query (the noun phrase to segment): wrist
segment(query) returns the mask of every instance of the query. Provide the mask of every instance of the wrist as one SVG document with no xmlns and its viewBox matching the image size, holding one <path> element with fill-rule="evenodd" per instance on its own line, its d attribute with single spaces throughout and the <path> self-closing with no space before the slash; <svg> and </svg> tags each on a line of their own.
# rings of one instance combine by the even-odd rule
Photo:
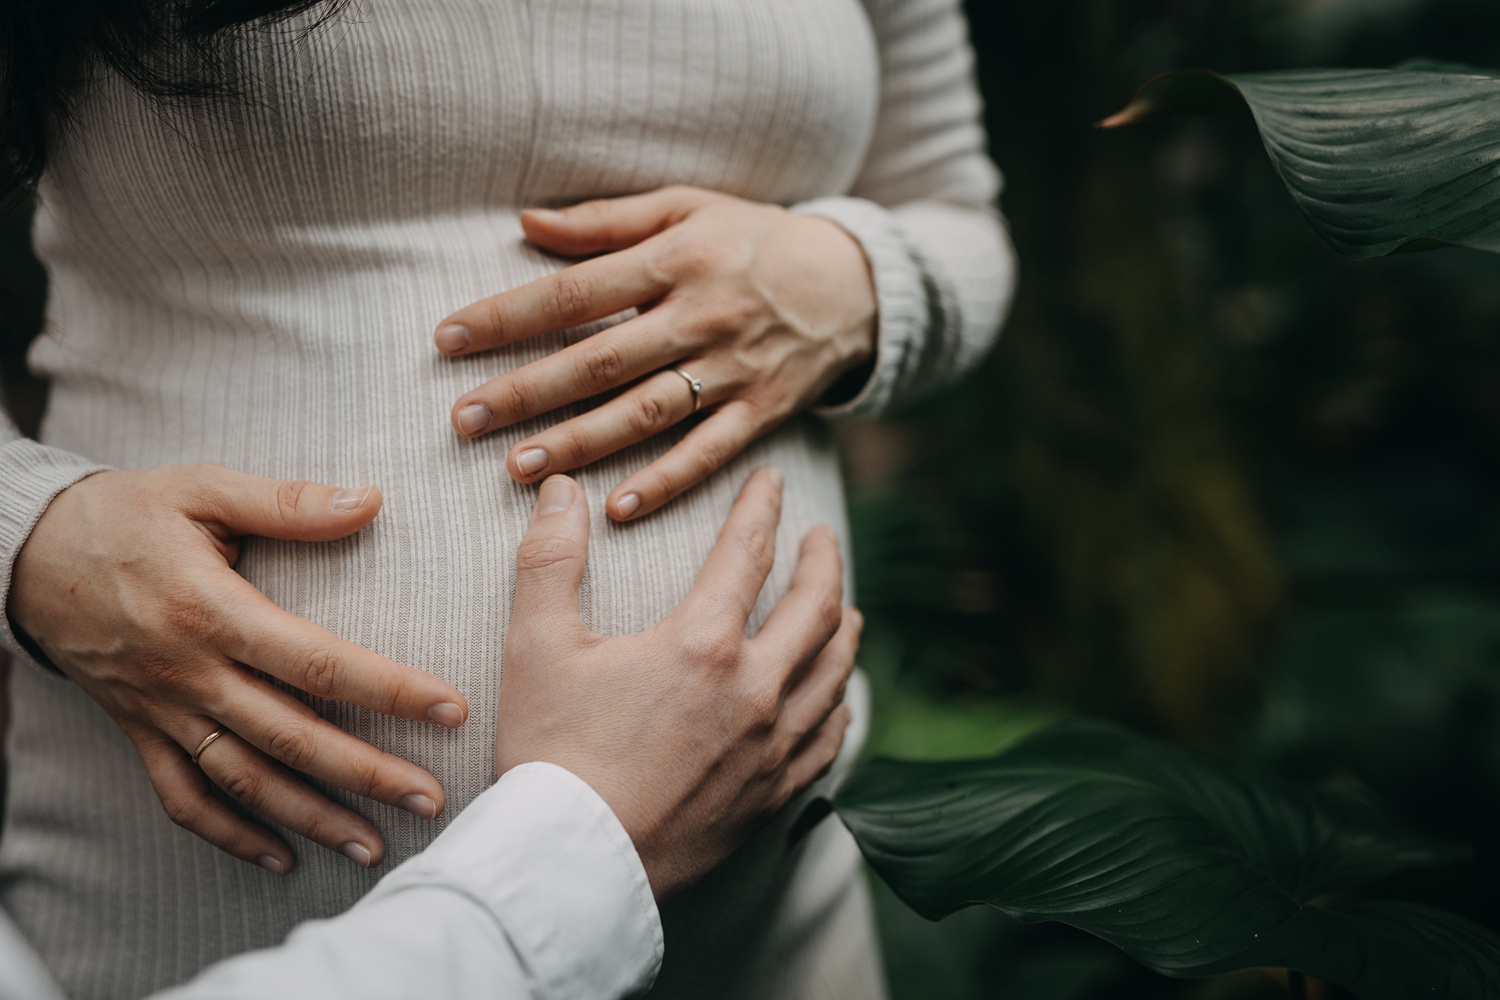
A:
<svg viewBox="0 0 1500 1000">
<path fill-rule="evenodd" d="M 838 223 L 818 216 L 795 215 L 807 239 L 816 243 L 818 256 L 826 268 L 826 287 L 833 290 L 840 309 L 829 338 L 834 357 L 831 382 L 815 403 L 819 406 L 837 405 L 855 397 L 874 372 L 878 333 L 878 301 L 872 265 L 859 241 Z"/>
</svg>

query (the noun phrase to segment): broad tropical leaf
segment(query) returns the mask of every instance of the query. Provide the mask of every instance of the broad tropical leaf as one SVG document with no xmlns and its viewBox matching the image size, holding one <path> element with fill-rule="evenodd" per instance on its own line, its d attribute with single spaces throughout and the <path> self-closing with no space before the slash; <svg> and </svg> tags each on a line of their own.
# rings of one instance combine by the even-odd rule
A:
<svg viewBox="0 0 1500 1000">
<path fill-rule="evenodd" d="M 1125 109 L 1099 124 L 1111 127 L 1181 114 L 1249 107 L 1275 167 L 1299 208 L 1322 236 L 1340 252 L 1356 260 L 1449 244 L 1500 252 L 1500 79 L 1484 70 L 1428 62 L 1387 70 L 1318 69 L 1225 75 L 1196 70 L 1172 72 L 1146 82 Z"/>
<path fill-rule="evenodd" d="M 1098 935 L 1157 972 L 1175 976 L 1203 976 L 1262 966 L 1292 968 L 1343 985 L 1368 1000 L 1409 1000 L 1414 997 L 1474 1000 L 1500 995 L 1500 938 L 1456 916 L 1406 904 L 1338 902 L 1338 893 L 1404 870 L 1458 861 L 1464 852 L 1411 838 L 1360 799 L 1284 784 L 1217 761 L 1094 724 L 1066 723 L 1043 730 L 991 759 L 950 763 L 866 762 L 845 785 L 832 803 L 873 868 L 909 906 L 933 920 L 975 903 L 989 903 L 1024 921 L 1060 921 Z"/>
</svg>

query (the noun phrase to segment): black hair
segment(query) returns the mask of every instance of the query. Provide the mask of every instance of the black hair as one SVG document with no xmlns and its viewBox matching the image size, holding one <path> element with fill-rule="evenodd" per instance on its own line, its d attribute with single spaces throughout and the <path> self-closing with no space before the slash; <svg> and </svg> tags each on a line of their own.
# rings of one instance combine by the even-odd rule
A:
<svg viewBox="0 0 1500 1000">
<path fill-rule="evenodd" d="M 32 189 L 45 167 L 50 143 L 66 124 L 78 99 L 96 71 L 107 66 L 143 93 L 164 100 L 189 100 L 235 95 L 237 86 L 229 70 L 228 47 L 239 30 L 266 26 L 326 4 L 329 17 L 340 5 L 339 0 L 0 0 L 0 205 Z"/>
</svg>

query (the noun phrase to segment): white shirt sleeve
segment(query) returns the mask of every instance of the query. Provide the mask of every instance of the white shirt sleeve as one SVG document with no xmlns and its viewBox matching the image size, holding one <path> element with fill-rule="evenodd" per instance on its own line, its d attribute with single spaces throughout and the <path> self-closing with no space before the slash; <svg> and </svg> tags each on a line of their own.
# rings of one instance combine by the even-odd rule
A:
<svg viewBox="0 0 1500 1000">
<path fill-rule="evenodd" d="M 585 782 L 555 764 L 531 763 L 514 768 L 463 811 L 427 849 L 394 870 L 365 898 L 336 919 L 304 923 L 281 946 L 236 957 L 209 968 L 186 985 L 157 995 L 156 1000 L 321 1000 L 431 997 L 554 1000 L 607 1000 L 641 993 L 652 984 L 663 956 L 662 928 L 647 877 L 630 839 L 608 807 Z M 0 1000 L 51 996 L 30 980 L 13 980 L 12 971 L 23 974 L 34 965 L 11 957 L 20 939 L 8 942 L 0 925 Z"/>
</svg>

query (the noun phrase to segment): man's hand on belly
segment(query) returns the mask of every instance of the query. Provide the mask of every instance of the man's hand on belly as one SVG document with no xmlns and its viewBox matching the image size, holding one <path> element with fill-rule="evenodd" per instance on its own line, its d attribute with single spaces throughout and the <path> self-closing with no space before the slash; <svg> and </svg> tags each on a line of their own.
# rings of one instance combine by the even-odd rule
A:
<svg viewBox="0 0 1500 1000">
<path fill-rule="evenodd" d="M 263 673 L 317 696 L 355 704 L 399 717 L 457 727 L 468 715 L 463 694 L 425 672 L 390 661 L 280 609 L 234 571 L 241 537 L 251 535 L 313 542 L 343 538 L 370 524 L 382 505 L 374 487 L 352 490 L 247 476 L 218 466 L 193 465 L 94 474 L 57 495 L 17 557 L 7 612 L 53 663 L 108 712 L 134 744 L 170 819 L 226 852 L 284 875 L 295 862 L 286 841 L 239 814 L 211 793 L 210 781 L 248 808 L 368 868 L 384 858 L 384 839 L 368 821 L 315 791 L 297 772 L 430 819 L 443 809 L 444 792 L 431 773 L 347 734 L 265 679 Z"/>
<path fill-rule="evenodd" d="M 836 539 L 828 528 L 816 529 L 804 539 L 793 584 L 754 639 L 746 638 L 747 622 L 771 568 L 781 504 L 781 474 L 765 467 L 749 478 L 692 591 L 665 619 L 641 633 L 606 639 L 587 630 L 578 612 L 590 521 L 581 489 L 565 476 L 545 481 L 526 537 L 518 550 L 515 607 L 507 637 L 497 729 L 497 771 L 535 760 L 563 766 L 587 782 L 613 810 L 636 847 L 658 899 L 694 881 L 728 857 L 756 828 L 831 767 L 851 717 L 843 701 L 863 621 L 855 610 L 841 608 L 842 572 Z"/>
</svg>

